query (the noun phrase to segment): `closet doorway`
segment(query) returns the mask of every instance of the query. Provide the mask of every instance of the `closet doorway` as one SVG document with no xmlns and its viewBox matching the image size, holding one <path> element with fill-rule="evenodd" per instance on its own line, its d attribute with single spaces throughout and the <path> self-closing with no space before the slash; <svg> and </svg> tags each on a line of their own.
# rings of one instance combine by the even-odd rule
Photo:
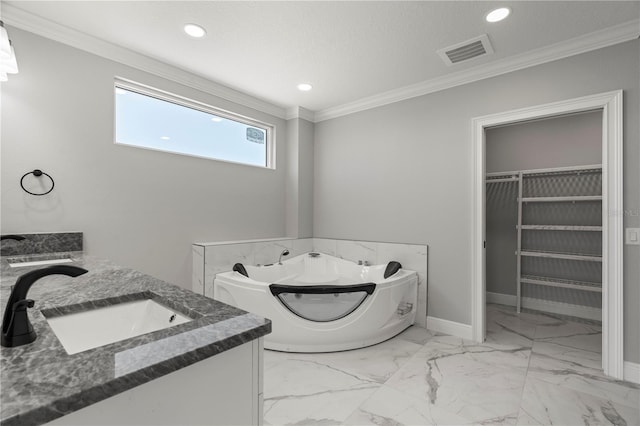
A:
<svg viewBox="0 0 640 426">
<path fill-rule="evenodd" d="M 602 109 L 573 114 L 493 127 L 485 129 L 486 151 L 486 302 L 515 307 L 518 314 L 526 309 L 601 323 L 602 265 Z"/>
<path fill-rule="evenodd" d="M 623 378 L 622 237 L 622 206 L 622 92 L 618 91 L 473 119 L 474 180 L 472 316 L 473 338 L 483 342 L 485 335 L 487 290 L 489 294 L 488 301 L 515 305 L 517 310 L 527 308 L 592 319 L 602 319 L 602 359 L 605 374 L 618 378 Z M 543 142 L 507 147 L 501 138 L 513 136 L 515 130 L 521 129 L 524 135 L 540 133 L 541 125 L 548 124 L 550 128 L 565 121 L 575 128 L 581 127 L 594 131 L 593 124 L 583 124 L 597 118 L 601 136 L 588 140 L 579 152 L 566 151 L 570 146 L 545 147 Z M 487 265 L 487 219 L 494 243 L 489 261 L 498 253 L 505 260 L 498 271 L 495 260 Z M 487 288 L 487 275 L 493 280 Z M 548 157 L 551 150 L 556 152 L 553 158 Z M 487 203 L 487 194 L 492 197 L 491 203 Z"/>
</svg>

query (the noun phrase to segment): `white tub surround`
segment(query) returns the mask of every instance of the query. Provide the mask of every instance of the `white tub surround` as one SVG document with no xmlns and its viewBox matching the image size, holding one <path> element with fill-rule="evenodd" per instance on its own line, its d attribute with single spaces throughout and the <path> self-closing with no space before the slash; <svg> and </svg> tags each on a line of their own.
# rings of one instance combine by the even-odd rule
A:
<svg viewBox="0 0 640 426">
<path fill-rule="evenodd" d="M 417 272 L 400 268 L 398 263 L 374 265 L 361 265 L 325 254 L 311 253 L 297 256 L 280 264 L 261 266 L 236 266 L 233 271 L 217 274 L 214 283 L 214 299 L 269 318 L 273 324 L 272 333 L 264 340 L 265 348 L 289 352 L 329 352 L 361 348 L 385 341 L 403 331 L 415 322 L 417 303 Z"/>
<path fill-rule="evenodd" d="M 193 244 L 193 275 L 192 288 L 194 292 L 213 298 L 213 282 L 216 274 L 231 271 L 235 263 L 254 266 L 258 264 L 262 265 L 277 262 L 282 250 L 286 249 L 291 252 L 285 259 L 313 251 L 358 263 L 359 260 L 367 261 L 371 264 L 386 264 L 391 261 L 399 261 L 405 269 L 416 271 L 418 275 L 418 287 L 416 325 L 427 327 L 428 245 L 314 238 L 276 238 L 269 239 L 221 242 L 199 242 Z"/>
</svg>

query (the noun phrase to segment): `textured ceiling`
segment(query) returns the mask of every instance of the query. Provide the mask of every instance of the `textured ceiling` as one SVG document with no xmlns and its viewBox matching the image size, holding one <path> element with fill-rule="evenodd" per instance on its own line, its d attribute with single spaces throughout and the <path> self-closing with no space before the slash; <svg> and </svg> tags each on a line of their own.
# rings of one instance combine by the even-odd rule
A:
<svg viewBox="0 0 640 426">
<path fill-rule="evenodd" d="M 580 1 L 408 1 L 351 2 L 301 1 L 270 2 L 168 1 L 145 2 L 141 1 L 4 1 L 19 9 L 173 65 L 198 75 L 284 107 L 300 106 L 313 111 L 325 110 L 377 94 L 441 77 L 451 73 L 484 65 L 640 18 L 640 1 Z M 487 33 L 495 51 L 493 54 L 449 67 L 438 57 L 437 50 L 472 38 Z M 485 22 L 484 15 L 495 7 L 505 5 L 512 9 L 512 15 L 505 21 L 493 24 Z M 191 39 L 182 32 L 182 26 L 190 21 L 206 27 L 207 35 L 204 39 Z M 295 88 L 299 82 L 310 82 L 315 89 L 304 94 Z"/>
</svg>

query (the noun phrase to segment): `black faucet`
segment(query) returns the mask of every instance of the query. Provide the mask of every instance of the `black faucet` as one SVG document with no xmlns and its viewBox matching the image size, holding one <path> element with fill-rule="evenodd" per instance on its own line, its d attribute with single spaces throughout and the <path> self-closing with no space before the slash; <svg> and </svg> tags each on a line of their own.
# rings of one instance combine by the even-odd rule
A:
<svg viewBox="0 0 640 426">
<path fill-rule="evenodd" d="M 39 269 L 28 272 L 19 277 L 12 289 L 4 314 L 2 325 L 1 346 L 6 347 L 14 347 L 28 344 L 34 341 L 37 336 L 29 320 L 26 309 L 34 307 L 34 301 L 26 298 L 29 289 L 39 279 L 49 275 L 60 274 L 75 277 L 88 272 L 87 270 L 79 267 L 68 265 L 55 265 L 48 267 Z"/>
<path fill-rule="evenodd" d="M 18 241 L 25 240 L 25 237 L 21 235 L 17 235 L 10 234 L 6 235 L 1 235 L 0 237 L 0 241 L 8 239 Z"/>
</svg>

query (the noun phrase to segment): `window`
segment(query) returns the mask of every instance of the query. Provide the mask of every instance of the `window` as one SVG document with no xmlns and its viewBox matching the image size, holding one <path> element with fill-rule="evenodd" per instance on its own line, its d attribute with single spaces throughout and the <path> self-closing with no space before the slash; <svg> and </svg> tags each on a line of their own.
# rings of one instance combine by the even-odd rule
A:
<svg viewBox="0 0 640 426">
<path fill-rule="evenodd" d="M 273 126 L 234 114 L 216 109 L 207 105 L 158 90 L 126 81 L 116 80 L 115 87 L 115 143 L 120 144 L 174 153 L 270 168 L 274 168 L 272 151 Z"/>
</svg>

